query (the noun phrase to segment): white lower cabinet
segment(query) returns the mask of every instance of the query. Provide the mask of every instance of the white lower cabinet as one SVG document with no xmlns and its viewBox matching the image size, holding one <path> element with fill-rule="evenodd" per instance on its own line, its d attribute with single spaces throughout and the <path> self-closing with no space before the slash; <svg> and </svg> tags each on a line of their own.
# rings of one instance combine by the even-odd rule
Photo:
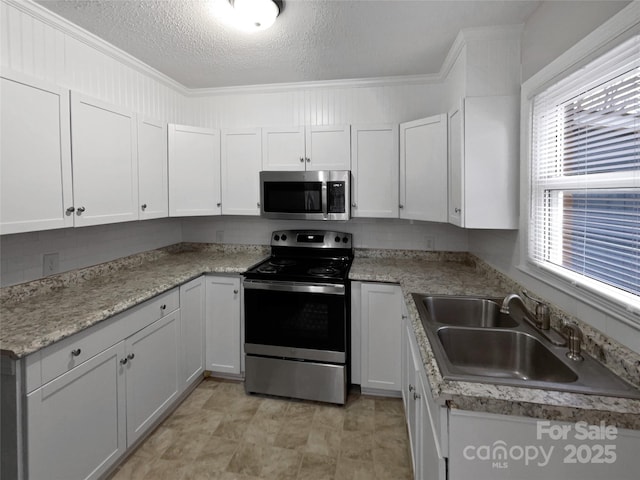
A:
<svg viewBox="0 0 640 480">
<path fill-rule="evenodd" d="M 401 390 L 401 339 L 402 321 L 401 312 L 402 294 L 400 286 L 392 284 L 370 283 L 362 283 L 361 287 L 360 310 L 361 320 L 360 324 L 361 336 L 361 388 L 366 391 L 395 394 L 399 394 Z"/>
<path fill-rule="evenodd" d="M 131 445 L 152 425 L 179 394 L 179 364 L 180 311 L 178 310 L 153 323 L 125 341 L 126 364 L 127 432 L 127 444 Z"/>
<path fill-rule="evenodd" d="M 181 384 L 184 389 L 201 376 L 205 368 L 205 288 L 204 275 L 186 283 L 180 287 L 181 325 Z"/>
<path fill-rule="evenodd" d="M 229 376 L 239 376 L 241 372 L 241 323 L 240 278 L 227 276 L 217 276 L 206 275 L 206 369 L 218 374 Z"/>
<path fill-rule="evenodd" d="M 28 456 L 27 477 L 31 480 L 98 479 L 126 449 L 126 422 L 125 367 L 121 362 L 126 358 L 124 342 L 120 342 L 31 393 L 27 398 L 27 442 Z"/>
</svg>

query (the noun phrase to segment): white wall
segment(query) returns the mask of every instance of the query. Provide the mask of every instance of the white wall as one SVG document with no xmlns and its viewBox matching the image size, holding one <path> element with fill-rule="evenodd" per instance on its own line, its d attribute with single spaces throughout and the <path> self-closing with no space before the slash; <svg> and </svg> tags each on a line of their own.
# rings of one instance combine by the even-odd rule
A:
<svg viewBox="0 0 640 480">
<path fill-rule="evenodd" d="M 526 240 L 521 232 L 478 230 L 469 232 L 469 243 L 470 251 L 551 303 L 555 304 L 568 313 L 574 315 L 635 351 L 640 353 L 640 330 L 630 324 L 628 317 L 610 314 L 605 307 L 573 290 L 569 295 L 567 286 L 559 283 L 545 283 L 522 272 L 517 267 L 525 262 L 520 253 L 526 249 Z M 542 4 L 530 17 L 525 24 L 522 46 L 522 71 L 526 78 L 535 74 L 581 39 L 589 34 L 630 2 L 560 2 L 550 1 Z M 528 209 L 528 198 L 525 193 L 527 177 L 526 168 L 523 168 L 522 178 L 521 215 L 525 216 Z M 565 31 L 559 33 L 561 26 Z"/>
<path fill-rule="evenodd" d="M 258 244 L 269 245 L 272 231 L 284 229 L 330 229 L 335 231 L 353 233 L 354 247 L 359 248 L 409 249 L 416 250 L 426 250 L 429 242 L 433 242 L 434 250 L 449 251 L 468 251 L 467 231 L 448 224 L 390 219 L 352 219 L 347 222 L 282 221 L 251 217 L 230 216 L 232 217 L 201 217 L 183 218 L 182 223 L 182 237 L 184 242 L 201 242 L 243 244 Z"/>
<path fill-rule="evenodd" d="M 62 229 L 0 236 L 0 286 L 6 286 L 37 279 L 43 277 L 43 253 L 59 253 L 60 272 L 90 266 L 134 254 L 180 242 L 182 237 L 180 219 L 162 219 L 88 227 Z"/>
</svg>

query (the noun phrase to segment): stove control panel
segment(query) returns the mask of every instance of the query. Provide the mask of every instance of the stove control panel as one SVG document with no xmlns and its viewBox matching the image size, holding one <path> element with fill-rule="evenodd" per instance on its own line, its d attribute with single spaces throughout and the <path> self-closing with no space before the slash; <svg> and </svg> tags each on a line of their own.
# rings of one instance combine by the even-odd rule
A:
<svg viewBox="0 0 640 480">
<path fill-rule="evenodd" d="M 310 248 L 352 248 L 352 234 L 343 232 L 339 232 L 318 230 L 286 230 L 282 231 L 276 231 L 272 233 L 271 246 L 301 247 Z"/>
</svg>

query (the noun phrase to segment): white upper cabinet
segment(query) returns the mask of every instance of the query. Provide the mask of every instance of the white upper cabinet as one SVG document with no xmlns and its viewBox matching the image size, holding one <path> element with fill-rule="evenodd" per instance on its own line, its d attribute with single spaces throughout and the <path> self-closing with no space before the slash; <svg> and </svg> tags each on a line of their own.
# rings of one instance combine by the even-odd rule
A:
<svg viewBox="0 0 640 480">
<path fill-rule="evenodd" d="M 449 202 L 448 221 L 458 226 L 468 228 L 505 229 L 518 229 L 518 183 L 517 185 L 519 116 L 518 100 L 516 96 L 466 97 L 457 109 L 452 110 L 449 114 Z"/>
<path fill-rule="evenodd" d="M 400 217 L 406 219 L 439 222 L 447 222 L 447 115 L 443 114 L 400 124 Z"/>
<path fill-rule="evenodd" d="M 335 126 L 310 126 L 306 127 L 306 156 L 305 160 L 307 170 L 351 170 L 350 135 L 350 125 L 337 125 Z"/>
<path fill-rule="evenodd" d="M 350 125 L 345 125 L 332 126 L 282 127 L 262 128 L 263 156 L 262 170 L 349 170 L 351 166 L 350 143 Z"/>
<path fill-rule="evenodd" d="M 138 174 L 139 196 L 139 216 L 141 220 L 164 217 L 168 217 L 168 188 L 167 155 L 167 124 L 163 122 L 140 119 L 138 123 Z"/>
<path fill-rule="evenodd" d="M 398 125 L 391 124 L 381 125 L 351 125 L 351 154 L 353 179 L 351 213 L 353 217 L 398 218 L 399 176 Z"/>
<path fill-rule="evenodd" d="M 69 92 L 65 89 L 3 70 L 0 82 L 0 102 L 1 106 L 0 133 L 0 233 L 8 234 L 73 226 L 73 216 L 67 209 L 73 206 L 70 141 Z"/>
<path fill-rule="evenodd" d="M 216 215 L 221 215 L 220 156 L 220 135 L 218 130 L 209 129 L 169 124 L 168 128 L 169 168 L 169 216 Z"/>
<path fill-rule="evenodd" d="M 82 226 L 138 220 L 138 178 L 137 155 L 136 115 L 130 111 L 72 92 L 71 99 L 73 170 L 73 185 L 76 226 Z"/>
<path fill-rule="evenodd" d="M 259 174 L 262 164 L 262 145 L 260 128 L 252 128 L 248 129 L 223 129 L 221 136 L 222 214 L 227 215 L 260 215 L 259 197 L 260 193 L 259 186 Z"/>
</svg>

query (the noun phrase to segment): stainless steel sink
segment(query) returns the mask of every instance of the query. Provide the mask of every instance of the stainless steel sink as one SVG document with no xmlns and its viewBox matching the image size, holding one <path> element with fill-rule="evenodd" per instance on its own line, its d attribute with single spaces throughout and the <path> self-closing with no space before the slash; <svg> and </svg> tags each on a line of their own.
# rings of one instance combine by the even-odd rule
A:
<svg viewBox="0 0 640 480">
<path fill-rule="evenodd" d="M 518 326 L 518 322 L 508 315 L 500 314 L 500 305 L 491 299 L 468 297 L 440 296 L 427 296 L 421 299 L 429 314 L 428 318 L 439 323 L 449 325 L 475 327 L 500 327 L 509 328 Z"/>
<path fill-rule="evenodd" d="M 558 382 L 575 382 L 578 378 L 576 373 L 555 356 L 536 338 L 526 333 L 515 331 L 466 329 L 443 327 L 437 331 L 438 338 L 447 357 L 457 372 L 499 378 L 510 378 L 522 380 L 532 380 Z"/>
<path fill-rule="evenodd" d="M 413 293 L 413 297 L 443 377 L 449 380 L 490 383 L 544 389 L 630 398 L 640 398 L 640 390 L 623 380 L 586 353 L 582 361 L 570 360 L 567 356 L 568 349 L 564 346 L 557 346 L 548 341 L 542 333 L 527 322 L 522 315 L 500 314 L 500 300 L 494 298 L 429 295 Z"/>
</svg>

